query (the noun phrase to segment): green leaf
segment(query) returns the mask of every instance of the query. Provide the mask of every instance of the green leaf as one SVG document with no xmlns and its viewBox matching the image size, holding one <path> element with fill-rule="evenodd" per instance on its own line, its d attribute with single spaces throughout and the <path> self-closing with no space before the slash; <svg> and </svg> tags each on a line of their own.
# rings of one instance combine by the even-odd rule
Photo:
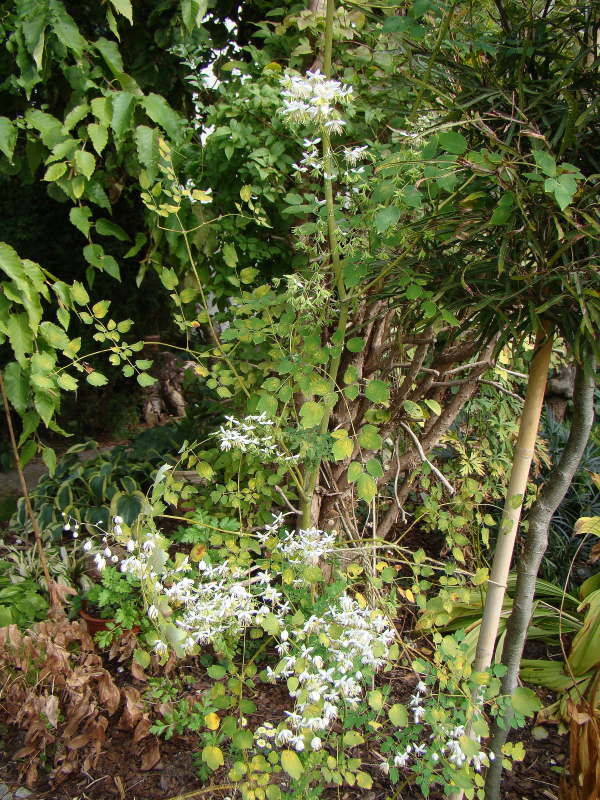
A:
<svg viewBox="0 0 600 800">
<path fill-rule="evenodd" d="M 73 299 L 76 303 L 80 305 L 84 305 L 88 303 L 90 299 L 87 291 L 83 285 L 79 281 L 75 281 L 71 287 L 71 294 Z"/>
<path fill-rule="evenodd" d="M 0 115 L 0 150 L 5 156 L 11 163 L 17 139 L 17 128 L 9 118 Z"/>
<path fill-rule="evenodd" d="M 123 61 L 116 42 L 100 37 L 95 43 L 95 47 L 102 57 L 113 74 L 116 75 L 123 73 L 124 69 Z M 107 126 L 110 121 L 110 117 L 106 115 L 106 112 L 100 114 L 94 105 L 96 101 L 102 102 L 105 98 L 96 98 L 90 102 L 95 115 Z"/>
<path fill-rule="evenodd" d="M 537 165 L 543 173 L 550 177 L 555 177 L 557 172 L 555 159 L 550 153 L 540 150 L 535 150 L 533 153 L 534 159 Z"/>
<path fill-rule="evenodd" d="M 367 461 L 366 468 L 367 472 L 375 478 L 379 478 L 384 476 L 384 472 L 383 468 L 379 459 L 373 457 Z"/>
<path fill-rule="evenodd" d="M 365 345 L 365 339 L 358 337 L 353 337 L 348 340 L 346 344 L 348 351 L 353 353 L 357 353 L 362 351 Z"/>
<path fill-rule="evenodd" d="M 224 260 L 227 266 L 234 268 L 238 262 L 238 258 L 237 253 L 235 247 L 232 243 L 227 243 L 223 245 L 222 251 Z"/>
<path fill-rule="evenodd" d="M 173 110 L 162 96 L 157 94 L 151 93 L 142 99 L 141 103 L 148 117 L 154 122 L 162 127 L 171 139 L 177 139 L 179 135 L 181 123 L 181 119 L 177 113 Z"/>
<path fill-rule="evenodd" d="M 26 313 L 10 314 L 6 323 L 6 330 L 17 361 L 24 369 L 27 365 L 26 353 L 32 353 L 33 347 L 33 340 L 28 317 Z"/>
<path fill-rule="evenodd" d="M 408 713 L 406 707 L 403 705 L 398 703 L 391 706 L 388 712 L 388 716 L 393 725 L 402 728 L 408 724 Z"/>
<path fill-rule="evenodd" d="M 90 226 L 91 224 L 90 220 L 92 213 L 90 208 L 86 206 L 78 206 L 70 208 L 69 217 L 72 224 L 87 238 L 89 237 Z M 88 302 L 89 298 L 88 296 L 84 302 Z"/>
<path fill-rule="evenodd" d="M 534 691 L 526 687 L 521 686 L 516 688 L 511 695 L 511 702 L 514 709 L 528 718 L 541 709 L 542 705 L 538 697 Z"/>
<path fill-rule="evenodd" d="M 380 711 L 382 709 L 384 700 L 382 692 L 379 690 L 373 690 L 368 693 L 368 702 L 371 708 L 376 711 Z"/>
<path fill-rule="evenodd" d="M 211 770 L 215 770 L 224 765 L 224 758 L 222 750 L 216 746 L 208 745 L 203 748 L 201 758 Z"/>
<path fill-rule="evenodd" d="M 335 440 L 332 447 L 333 458 L 337 461 L 341 461 L 347 458 L 351 457 L 354 447 L 353 441 L 348 436 Z"/>
<path fill-rule="evenodd" d="M 151 386 L 155 384 L 157 379 L 145 372 L 142 372 L 137 375 L 137 381 L 140 386 L 145 387 Z"/>
<path fill-rule="evenodd" d="M 133 658 L 136 663 L 144 669 L 149 666 L 151 662 L 151 658 L 150 654 L 146 651 L 140 648 L 135 648 L 133 655 Z"/>
<path fill-rule="evenodd" d="M 445 151 L 453 154 L 460 155 L 467 151 L 468 145 L 466 138 L 461 134 L 456 131 L 445 131 L 439 135 L 439 144 Z"/>
<path fill-rule="evenodd" d="M 403 407 L 406 412 L 411 418 L 416 419 L 422 419 L 424 415 L 423 411 L 419 405 L 413 401 L 405 400 L 403 403 Z"/>
<path fill-rule="evenodd" d="M 313 401 L 307 401 L 301 406 L 299 414 L 301 427 L 306 429 L 315 427 L 320 424 L 324 414 L 325 409 L 323 405 Z"/>
<path fill-rule="evenodd" d="M 49 321 L 43 321 L 40 326 L 40 333 L 48 344 L 53 348 L 63 350 L 67 348 L 69 344 L 69 339 L 63 329 Z"/>
<path fill-rule="evenodd" d="M 54 474 L 56 469 L 57 459 L 55 451 L 50 447 L 45 446 L 42 451 L 42 458 L 46 466 L 51 477 L 55 475 Z"/>
<path fill-rule="evenodd" d="M 358 462 L 352 462 L 349 466 L 347 472 L 347 479 L 349 483 L 353 483 L 357 481 L 360 476 L 364 473 L 364 470 L 362 464 Z"/>
<path fill-rule="evenodd" d="M 3 377 L 7 396 L 11 404 L 20 415 L 24 414 L 27 408 L 28 403 L 29 385 L 26 374 L 18 363 L 14 362 L 10 362 L 5 368 Z"/>
<path fill-rule="evenodd" d="M 357 490 L 359 497 L 363 500 L 368 503 L 372 502 L 377 493 L 377 486 L 375 481 L 372 476 L 366 473 L 362 473 L 358 478 L 356 482 Z"/>
<path fill-rule="evenodd" d="M 112 236 L 116 238 L 120 241 L 130 241 L 130 238 L 126 232 L 117 224 L 109 220 L 102 218 L 97 221 L 95 226 L 98 233 L 104 236 Z"/>
<path fill-rule="evenodd" d="M 383 441 L 376 426 L 367 423 L 360 431 L 358 437 L 359 444 L 364 448 L 368 450 L 380 450 L 383 444 Z"/>
<path fill-rule="evenodd" d="M 50 182 L 58 181 L 65 173 L 67 169 L 67 164 L 63 162 L 53 164 L 48 167 L 44 175 L 43 180 Z"/>
<path fill-rule="evenodd" d="M 221 665 L 215 665 L 210 666 L 207 670 L 207 674 L 215 680 L 220 680 L 226 676 L 227 672 L 225 667 Z"/>
<path fill-rule="evenodd" d="M 116 139 L 122 139 L 125 133 L 130 126 L 131 122 L 134 105 L 136 98 L 130 92 L 121 91 L 113 94 L 112 103 L 112 114 L 111 125 Z"/>
<path fill-rule="evenodd" d="M 46 426 L 48 426 L 56 409 L 58 401 L 58 395 L 52 395 L 44 391 L 34 393 L 34 406 L 36 410 Z"/>
<path fill-rule="evenodd" d="M 382 380 L 370 380 L 365 389 L 365 396 L 373 402 L 383 404 L 388 403 L 390 399 L 390 391 L 389 384 Z"/>
<path fill-rule="evenodd" d="M 75 164 L 78 172 L 83 175 L 88 179 L 91 177 L 95 170 L 96 162 L 94 155 L 92 153 L 82 150 L 78 150 L 75 154 Z"/>
<path fill-rule="evenodd" d="M 398 222 L 401 212 L 400 208 L 393 206 L 390 206 L 379 209 L 375 214 L 374 219 L 376 229 L 379 233 L 383 233 Z"/>
<path fill-rule="evenodd" d="M 97 371 L 93 371 L 87 375 L 86 379 L 89 384 L 97 387 L 105 385 L 108 383 L 108 379 L 104 375 Z"/>
<path fill-rule="evenodd" d="M 109 0 L 114 9 L 128 20 L 130 24 L 133 24 L 133 20 L 132 15 L 133 14 L 132 7 L 130 0 Z"/>
<path fill-rule="evenodd" d="M 95 123 L 90 123 L 87 127 L 88 135 L 97 154 L 100 155 L 106 146 L 108 139 L 108 131 L 105 126 Z"/>
<path fill-rule="evenodd" d="M 63 372 L 58 375 L 57 381 L 58 385 L 63 389 L 67 391 L 75 391 L 78 386 L 77 380 L 66 372 Z"/>
<path fill-rule="evenodd" d="M 138 157 L 142 165 L 146 167 L 151 173 L 155 172 L 158 164 L 159 154 L 158 138 L 159 140 L 158 130 L 144 125 L 140 125 L 136 127 L 134 136 L 137 149 Z"/>
<path fill-rule="evenodd" d="M 351 730 L 346 732 L 343 736 L 343 744 L 348 747 L 352 747 L 357 746 L 361 744 L 365 741 L 363 736 L 359 732 L 354 730 Z"/>
<path fill-rule="evenodd" d="M 49 5 L 51 23 L 55 34 L 65 47 L 71 50 L 79 57 L 87 49 L 88 45 L 87 41 L 81 34 L 73 18 L 68 14 L 63 5 L 59 0 L 50 0 Z"/>
<path fill-rule="evenodd" d="M 251 283 L 256 277 L 259 273 L 259 269 L 249 267 L 242 269 L 239 273 L 240 279 L 242 283 L 247 284 Z"/>
<path fill-rule="evenodd" d="M 105 317 L 108 311 L 110 305 L 110 301 L 106 300 L 102 300 L 104 301 L 99 301 L 92 306 L 92 313 L 97 319 L 101 319 Z"/>
<path fill-rule="evenodd" d="M 430 399 L 425 399 L 424 402 L 427 407 L 437 416 L 441 415 L 442 409 L 440 405 L 436 400 Z"/>
<path fill-rule="evenodd" d="M 304 769 L 296 753 L 291 750 L 287 749 L 282 751 L 281 756 L 281 764 L 283 769 L 295 780 L 300 780 Z"/>
</svg>

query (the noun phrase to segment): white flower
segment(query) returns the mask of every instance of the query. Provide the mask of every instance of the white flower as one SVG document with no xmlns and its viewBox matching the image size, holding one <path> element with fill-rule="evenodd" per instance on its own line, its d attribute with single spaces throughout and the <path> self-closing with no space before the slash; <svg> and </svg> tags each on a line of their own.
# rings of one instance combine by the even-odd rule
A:
<svg viewBox="0 0 600 800">
<path fill-rule="evenodd" d="M 83 545 L 83 550 L 87 552 L 89 552 L 90 551 L 92 547 L 92 543 L 89 539 L 85 541 Z"/>
<path fill-rule="evenodd" d="M 153 604 L 152 604 L 147 608 L 147 613 L 148 617 L 152 620 L 156 620 L 157 619 L 159 615 L 159 611 L 157 607 Z"/>
<path fill-rule="evenodd" d="M 98 570 L 101 571 L 105 568 L 106 564 L 106 560 L 105 559 L 102 555 L 98 554 L 96 554 L 95 559 L 95 563 Z"/>
<path fill-rule="evenodd" d="M 124 522 L 123 521 L 122 517 L 117 515 L 118 516 L 114 516 L 113 521 L 116 526 L 120 525 Z"/>
<path fill-rule="evenodd" d="M 310 746 L 313 751 L 317 751 L 321 749 L 322 745 L 322 739 L 318 737 L 314 737 L 311 741 Z"/>
<path fill-rule="evenodd" d="M 133 552 L 135 549 L 135 541 L 131 539 L 127 541 L 127 548 L 128 552 Z"/>
</svg>

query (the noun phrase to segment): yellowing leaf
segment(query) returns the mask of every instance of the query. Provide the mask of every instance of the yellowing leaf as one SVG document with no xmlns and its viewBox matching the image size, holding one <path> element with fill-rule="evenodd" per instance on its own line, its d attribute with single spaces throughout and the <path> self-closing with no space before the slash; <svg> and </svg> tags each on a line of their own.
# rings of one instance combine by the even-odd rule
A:
<svg viewBox="0 0 600 800">
<path fill-rule="evenodd" d="M 291 750 L 287 749 L 281 753 L 281 763 L 284 770 L 295 780 L 299 780 L 304 770 L 301 762 L 296 753 Z"/>
<path fill-rule="evenodd" d="M 215 712 L 210 712 L 212 713 L 207 714 L 204 719 L 206 727 L 210 730 L 217 730 L 220 724 L 220 719 Z"/>
<path fill-rule="evenodd" d="M 215 770 L 224 764 L 224 758 L 223 753 L 219 747 L 213 746 L 206 746 L 202 751 L 202 759 L 211 770 Z"/>
</svg>

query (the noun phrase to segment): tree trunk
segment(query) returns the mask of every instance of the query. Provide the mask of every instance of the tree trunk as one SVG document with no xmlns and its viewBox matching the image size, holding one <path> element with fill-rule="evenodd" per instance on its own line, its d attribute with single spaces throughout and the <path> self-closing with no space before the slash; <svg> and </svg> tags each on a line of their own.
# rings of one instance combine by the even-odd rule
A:
<svg viewBox="0 0 600 800">
<path fill-rule="evenodd" d="M 510 696 L 516 687 L 519 673 L 519 668 L 533 607 L 536 581 L 541 561 L 547 547 L 549 526 L 556 510 L 567 492 L 582 457 L 592 427 L 594 415 L 594 375 L 592 369 L 587 376 L 582 366 L 577 367 L 574 396 L 574 411 L 569 437 L 558 464 L 541 490 L 529 516 L 529 526 L 523 555 L 518 564 L 515 596 L 507 627 L 502 662 L 507 668 L 502 683 L 502 694 Z M 502 758 L 501 749 L 507 739 L 509 718 L 504 720 L 505 728 L 501 729 L 496 722 L 494 727 L 491 748 L 495 755 L 486 777 L 486 800 L 499 800 L 502 769 Z"/>
<path fill-rule="evenodd" d="M 491 664 L 514 546 L 519 523 L 537 436 L 552 349 L 552 336 L 542 329 L 536 337 L 535 353 L 530 366 L 527 390 L 520 422 L 518 437 L 513 458 L 513 463 L 488 586 L 473 668 L 475 672 L 486 671 Z"/>
</svg>

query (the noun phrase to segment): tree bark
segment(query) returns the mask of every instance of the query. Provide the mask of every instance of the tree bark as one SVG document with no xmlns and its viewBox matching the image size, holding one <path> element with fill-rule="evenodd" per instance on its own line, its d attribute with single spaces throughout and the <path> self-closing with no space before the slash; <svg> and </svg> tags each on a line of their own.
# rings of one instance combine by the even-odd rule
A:
<svg viewBox="0 0 600 800">
<path fill-rule="evenodd" d="M 473 672 L 484 672 L 491 664 L 513 551 L 537 437 L 552 348 L 552 336 L 541 330 L 536 337 L 535 353 L 530 366 L 527 391 L 522 412 L 506 498 L 488 586 L 473 668 Z"/>
<path fill-rule="evenodd" d="M 507 668 L 502 683 L 502 694 L 511 695 L 517 685 L 520 663 L 533 608 L 536 580 L 542 558 L 547 548 L 549 527 L 553 516 L 568 490 L 582 457 L 592 427 L 594 416 L 594 374 L 592 369 L 587 376 L 583 367 L 578 365 L 575 382 L 573 418 L 569 436 L 558 464 L 541 490 L 529 516 L 529 526 L 523 555 L 518 564 L 515 596 L 507 627 L 502 662 Z M 499 800 L 502 770 L 502 757 L 501 750 L 507 738 L 509 718 L 504 720 L 505 728 L 501 729 L 496 721 L 490 749 L 496 754 L 486 776 L 486 800 Z"/>
</svg>

